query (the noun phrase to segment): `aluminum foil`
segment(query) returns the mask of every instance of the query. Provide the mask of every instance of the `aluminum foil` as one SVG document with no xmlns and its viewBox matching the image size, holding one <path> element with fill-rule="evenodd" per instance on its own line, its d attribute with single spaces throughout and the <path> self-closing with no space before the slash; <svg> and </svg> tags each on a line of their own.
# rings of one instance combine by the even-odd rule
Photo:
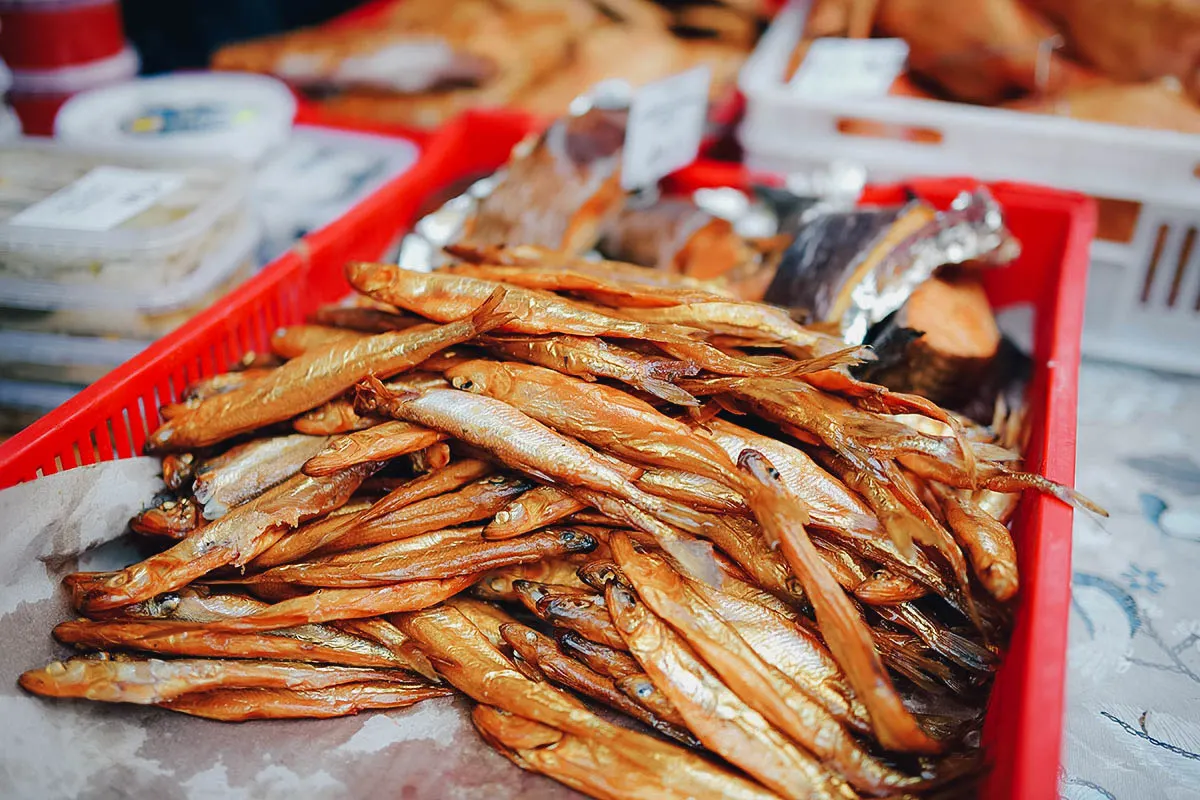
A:
<svg viewBox="0 0 1200 800">
<path fill-rule="evenodd" d="M 948 210 L 937 215 L 935 219 L 902 242 L 852 290 L 850 307 L 838 322 L 842 335 L 849 344 L 863 344 L 870 328 L 900 308 L 918 285 L 931 277 L 939 266 L 975 261 L 991 265 L 1007 264 L 1019 255 L 1020 247 L 1005 225 L 1001 207 L 986 189 L 981 187 L 971 192 L 963 192 L 953 202 Z"/>
</svg>

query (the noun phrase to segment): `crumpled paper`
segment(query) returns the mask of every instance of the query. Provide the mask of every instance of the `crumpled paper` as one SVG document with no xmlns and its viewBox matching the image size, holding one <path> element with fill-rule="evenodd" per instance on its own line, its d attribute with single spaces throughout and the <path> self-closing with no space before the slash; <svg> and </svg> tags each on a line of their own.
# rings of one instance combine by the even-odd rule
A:
<svg viewBox="0 0 1200 800">
<path fill-rule="evenodd" d="M 115 569 L 140 558 L 137 540 L 125 533 L 127 520 L 163 488 L 157 459 L 135 458 L 71 470 L 0 492 L 0 741 L 0 796 L 6 799 L 155 797 L 164 800 L 222 798 L 253 800 L 388 797 L 406 800 L 472 798 L 546 800 L 580 796 L 551 780 L 519 770 L 482 741 L 469 721 L 470 702 L 460 698 L 439 698 L 405 709 L 373 712 L 332 720 L 261 721 L 233 724 L 197 719 L 156 708 L 33 697 L 16 686 L 19 673 L 71 654 L 51 638 L 52 626 L 72 616 L 60 579 L 70 571 Z"/>
</svg>

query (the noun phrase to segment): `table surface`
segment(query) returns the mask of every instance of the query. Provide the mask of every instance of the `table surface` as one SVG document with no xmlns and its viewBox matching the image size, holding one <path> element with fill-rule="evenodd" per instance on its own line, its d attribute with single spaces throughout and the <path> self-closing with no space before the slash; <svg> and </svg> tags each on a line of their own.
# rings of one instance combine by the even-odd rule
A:
<svg viewBox="0 0 1200 800">
<path fill-rule="evenodd" d="M 1076 513 L 1062 797 L 1071 800 L 1200 798 L 1200 379 L 1085 361 L 1080 380 L 1077 487 L 1110 511 L 1108 520 Z"/>
</svg>

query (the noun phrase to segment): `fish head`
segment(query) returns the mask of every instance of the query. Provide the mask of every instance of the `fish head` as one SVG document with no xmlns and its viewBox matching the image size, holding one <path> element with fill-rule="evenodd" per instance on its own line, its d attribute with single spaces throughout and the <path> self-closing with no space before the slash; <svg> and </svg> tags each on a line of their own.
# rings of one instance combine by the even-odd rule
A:
<svg viewBox="0 0 1200 800">
<path fill-rule="evenodd" d="M 605 591 L 605 603 L 615 625 L 623 636 L 632 635 L 649 622 L 648 613 L 631 589 L 614 582 L 607 585 Z"/>
<path fill-rule="evenodd" d="M 627 586 L 628 583 L 615 562 L 608 559 L 602 559 L 589 562 L 580 567 L 577 571 L 577 575 L 586 585 L 602 593 L 610 582 L 616 582 Z"/>
<path fill-rule="evenodd" d="M 558 541 L 568 553 L 586 553 L 594 551 L 599 543 L 595 537 L 587 533 L 571 528 L 564 528 L 558 532 Z"/>
<path fill-rule="evenodd" d="M 483 394 L 495 397 L 501 397 L 507 394 L 512 385 L 512 379 L 498 362 L 477 359 L 455 365 L 445 372 L 446 377 L 454 388 L 478 394 Z"/>
</svg>

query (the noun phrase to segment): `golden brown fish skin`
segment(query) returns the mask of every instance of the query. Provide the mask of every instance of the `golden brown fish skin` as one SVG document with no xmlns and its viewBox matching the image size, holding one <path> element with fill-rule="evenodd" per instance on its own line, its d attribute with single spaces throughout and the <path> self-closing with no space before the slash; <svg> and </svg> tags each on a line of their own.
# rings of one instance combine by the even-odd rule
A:
<svg viewBox="0 0 1200 800">
<path fill-rule="evenodd" d="M 631 676 L 643 674 L 641 668 L 634 659 L 625 652 L 592 641 L 574 631 L 561 629 L 555 632 L 560 650 L 582 662 L 592 670 L 615 681 Z"/>
<path fill-rule="evenodd" d="M 211 445 L 231 437 L 308 411 L 338 396 L 369 375 L 388 377 L 412 368 L 440 350 L 468 340 L 505 322 L 510 317 L 496 310 L 505 298 L 501 289 L 462 318 L 430 330 L 409 330 L 368 336 L 350 343 L 336 343 L 290 360 L 261 380 L 206 401 L 193 411 L 162 426 L 151 436 L 147 444 L 147 450 L 164 451 Z"/>
<path fill-rule="evenodd" d="M 422 646 L 445 679 L 477 702 L 492 705 L 558 730 L 621 749 L 658 776 L 654 798 L 664 796 L 662 787 L 677 787 L 684 797 L 768 798 L 772 796 L 687 750 L 653 737 L 605 722 L 572 697 L 546 683 L 536 683 L 524 676 L 458 611 L 443 606 L 396 618 L 399 627 Z"/>
<path fill-rule="evenodd" d="M 586 795 L 607 800 L 693 800 L 699 797 L 720 797 L 732 800 L 767 800 L 778 796 L 731 773 L 717 772 L 715 766 L 705 763 L 705 770 L 683 775 L 678 772 L 663 773 L 666 765 L 647 761 L 636 748 L 603 739 L 566 733 L 486 705 L 478 705 L 473 712 L 472 719 L 481 736 L 522 769 L 542 774 Z M 681 765 L 673 769 L 689 769 Z"/>
<path fill-rule="evenodd" d="M 800 750 L 727 687 L 669 627 L 638 602 L 630 590 L 611 583 L 605 595 L 612 608 L 614 621 L 630 650 L 654 683 L 677 708 L 693 733 L 711 750 L 742 769 L 771 789 L 786 797 L 823 798 L 854 798 L 843 782 L 810 756 Z"/>
<path fill-rule="evenodd" d="M 392 541 L 486 518 L 528 487 L 528 483 L 499 476 L 478 479 L 460 490 L 446 494 L 436 494 L 407 504 L 409 500 L 457 482 L 463 475 L 450 475 L 453 480 L 435 481 L 417 486 L 406 484 L 378 502 L 397 507 L 381 516 L 373 516 L 379 512 L 374 506 L 349 519 L 303 528 L 284 538 L 256 561 L 256 566 L 267 568 L 295 562 L 313 553 L 335 553 Z"/>
<path fill-rule="evenodd" d="M 611 680 L 562 653 L 551 639 L 533 629 L 515 622 L 500 626 L 499 632 L 502 639 L 522 660 L 533 665 L 552 682 L 618 710 L 657 731 L 690 747 L 700 747 L 699 742 L 686 730 L 663 720 L 619 690 Z"/>
<path fill-rule="evenodd" d="M 310 563 L 316 563 L 328 565 L 342 565 L 398 558 L 454 544 L 479 541 L 482 531 L 482 526 L 464 526 L 433 531 L 360 549 L 345 551 L 326 556 L 314 557 Z"/>
<path fill-rule="evenodd" d="M 514 500 L 497 514 L 485 529 L 484 538 L 495 539 L 511 538 L 554 523 L 584 509 L 585 505 L 560 489 L 552 486 L 539 486 L 530 490 Z"/>
<path fill-rule="evenodd" d="M 292 359 L 309 352 L 337 344 L 353 342 L 363 338 L 364 334 L 352 330 L 322 325 L 301 324 L 280 328 L 271 335 L 270 345 L 273 352 L 284 359 Z"/>
<path fill-rule="evenodd" d="M 488 572 L 479 582 L 474 589 L 475 594 L 485 600 L 500 602 L 521 603 L 521 596 L 513 586 L 514 582 L 520 580 L 556 585 L 583 590 L 588 587 L 577 578 L 577 569 L 593 554 L 576 554 L 555 558 L 543 559 L 536 562 L 511 566 Z"/>
<path fill-rule="evenodd" d="M 193 489 L 196 500 L 202 504 L 205 518 L 211 520 L 220 518 L 230 509 L 247 501 L 296 474 L 306 461 L 328 444 L 328 438 L 295 434 L 288 436 L 272 437 L 252 441 L 233 449 L 218 460 L 206 462 L 197 469 Z"/>
<path fill-rule="evenodd" d="M 676 708 L 663 692 L 659 690 L 647 674 L 641 671 L 615 680 L 616 687 L 627 696 L 664 720 L 685 730 L 687 729 L 687 723 Z"/>
<path fill-rule="evenodd" d="M 245 386 L 272 373 L 274 368 L 251 368 L 242 370 L 237 370 L 212 376 L 198 380 L 186 389 L 180 399 L 186 403 L 193 401 L 201 401 Z"/>
<path fill-rule="evenodd" d="M 581 591 L 553 585 L 518 579 L 513 585 L 527 609 L 544 621 L 557 627 L 575 631 L 589 640 L 620 650 L 626 650 L 624 641 L 613 626 L 602 596 L 589 589 Z"/>
<path fill-rule="evenodd" d="M 870 605 L 892 605 L 913 601 L 929 595 L 930 591 L 927 587 L 905 576 L 883 569 L 875 571 L 853 589 L 854 596 L 861 601 Z"/>
<path fill-rule="evenodd" d="M 509 540 L 489 541 L 478 537 L 392 558 L 343 564 L 300 563 L 279 566 L 255 576 L 247 581 L 333 588 L 353 588 L 384 585 L 407 581 L 451 578 L 462 574 L 483 572 L 515 564 L 537 561 L 544 557 L 591 551 L 596 548 L 596 539 L 573 529 L 567 528 L 540 531 Z"/>
<path fill-rule="evenodd" d="M 839 721 L 806 694 L 781 671 L 767 664 L 748 643 L 709 606 L 664 560 L 647 553 L 639 553 L 628 538 L 618 535 L 609 542 L 615 559 L 641 598 L 653 612 L 669 625 L 703 658 L 716 674 L 739 698 L 782 732 L 826 763 L 836 766 L 844 778 L 858 789 L 876 794 L 916 787 L 921 781 L 888 768 L 869 755 L 842 727 Z"/>
<path fill-rule="evenodd" d="M 739 302 L 704 290 L 686 286 L 670 287 L 652 287 L 633 282 L 625 282 L 613 277 L 605 278 L 567 269 L 533 270 L 520 266 L 484 264 L 455 264 L 442 269 L 445 273 L 484 279 L 533 290 L 578 294 L 589 300 L 618 308 L 657 308 L 708 302 Z"/>
<path fill-rule="evenodd" d="M 769 463 L 759 452 L 748 450 L 739 458 L 739 465 L 758 481 L 758 491 L 752 506 L 763 528 L 772 532 L 787 560 L 806 589 L 827 644 L 844 670 L 858 697 L 868 709 L 876 737 L 884 747 L 895 750 L 926 753 L 938 753 L 943 747 L 927 735 L 903 705 L 874 646 L 868 629 L 857 610 L 830 573 L 809 539 L 800 520 L 807 519 L 807 512 L 780 484 Z"/>
<path fill-rule="evenodd" d="M 184 538 L 203 526 L 205 521 L 199 508 L 191 497 L 168 499 L 156 506 L 141 511 L 130 520 L 129 526 L 132 531 L 147 536 L 164 537 L 177 540 Z"/>
<path fill-rule="evenodd" d="M 60 623 L 54 630 L 55 637 L 64 644 L 101 649 L 140 650 L 145 652 L 177 656 L 220 658 L 274 659 L 293 661 L 316 662 L 367 667 L 402 667 L 407 666 L 385 652 L 360 652 L 282 635 L 244 634 L 213 631 L 174 621 L 114 622 L 92 622 L 85 619 Z"/>
<path fill-rule="evenodd" d="M 390 653 L 400 666 L 410 670 L 435 684 L 441 684 L 441 679 L 422 652 L 392 623 L 381 617 L 340 620 L 331 623 L 329 627 L 380 645 Z"/>
<path fill-rule="evenodd" d="M 501 608 L 491 603 L 469 597 L 457 596 L 446 601 L 444 605 L 460 612 L 480 630 L 494 647 L 503 650 L 506 646 L 501 630 L 504 625 L 511 624 L 517 624 L 517 620 Z"/>
<path fill-rule="evenodd" d="M 444 468 L 414 479 L 398 487 L 382 498 L 371 508 L 370 513 L 364 515 L 362 521 L 367 522 L 384 516 L 418 501 L 456 490 L 472 482 L 487 477 L 495 468 L 488 462 L 476 459 L 460 459 Z"/>
<path fill-rule="evenodd" d="M 76 606 L 86 612 L 101 611 L 135 603 L 181 587 L 212 570 L 225 565 L 243 566 L 301 522 L 328 512 L 344 504 L 376 465 L 368 463 L 326 478 L 314 478 L 298 475 L 269 490 L 254 500 L 241 506 L 165 551 L 107 577 L 94 578 L 85 573 L 75 573 L 67 578 Z"/>
<path fill-rule="evenodd" d="M 353 398 L 339 397 L 326 402 L 299 416 L 293 421 L 293 429 L 302 434 L 328 436 L 353 432 L 366 429 L 382 422 L 382 418 L 370 415 L 360 415 L 355 411 Z"/>
<path fill-rule="evenodd" d="M 620 381 L 673 404 L 688 407 L 698 406 L 700 401 L 671 382 L 681 377 L 695 375 L 700 367 L 674 359 L 644 355 L 597 338 L 564 335 L 535 337 L 491 336 L 484 338 L 489 350 L 509 358 L 514 358 L 588 380 L 602 377 Z"/>
<path fill-rule="evenodd" d="M 481 576 L 477 573 L 447 579 L 414 581 L 369 588 L 341 589 L 323 589 L 307 594 L 281 600 L 254 614 L 239 618 L 210 623 L 208 628 L 236 632 L 266 631 L 306 624 L 367 618 L 424 609 L 438 604 L 466 589 Z"/>
<path fill-rule="evenodd" d="M 615 495 L 645 512 L 682 525 L 695 525 L 696 516 L 691 510 L 646 493 L 634 486 L 628 478 L 587 447 L 558 433 L 507 403 L 490 397 L 457 390 L 430 390 L 417 394 L 398 395 L 390 392 L 377 381 L 368 380 L 365 392 L 367 402 L 392 416 L 445 432 L 453 438 L 488 451 L 507 465 L 543 481 Z"/>
<path fill-rule="evenodd" d="M 420 684 L 406 685 L 364 682 L 347 684 L 315 690 L 293 691 L 278 689 L 241 689 L 219 690 L 184 696 L 172 701 L 158 704 L 163 708 L 193 716 L 225 722 L 239 722 L 264 719 L 330 718 L 353 715 L 366 710 L 403 708 L 425 700 L 454 694 L 451 689 Z"/>
<path fill-rule="evenodd" d="M 561 433 L 579 438 L 606 453 L 645 464 L 695 472 L 737 489 L 740 479 L 725 452 L 708 441 L 695 436 L 686 424 L 662 414 L 648 404 L 619 389 L 571 377 L 543 367 L 519 363 L 478 360 L 461 365 L 445 373 L 455 387 L 506 402 Z"/>
<path fill-rule="evenodd" d="M 445 438 L 443 434 L 399 421 L 389 421 L 373 427 L 337 438 L 303 464 L 302 470 L 309 476 L 324 476 L 356 464 L 373 461 L 384 461 L 423 449 Z"/>
<path fill-rule="evenodd" d="M 439 322 L 459 318 L 484 299 L 505 285 L 498 282 L 437 272 L 421 273 L 390 265 L 351 263 L 347 265 L 347 276 L 351 284 L 360 292 Z M 605 336 L 655 341 L 690 341 L 699 334 L 691 329 L 669 325 L 648 324 L 602 313 L 548 292 L 509 287 L 501 309 L 513 315 L 497 329 L 509 333 L 536 334 L 570 334 L 584 336 Z"/>
<path fill-rule="evenodd" d="M 760 592 L 756 594 L 748 584 L 741 587 L 735 580 L 727 578 L 720 589 L 695 581 L 688 581 L 690 589 L 705 601 L 714 612 L 729 624 L 752 646 L 762 659 L 791 678 L 798 687 L 843 724 L 855 732 L 866 735 L 870 733 L 869 717 L 866 710 L 855 696 L 841 668 L 817 635 L 780 611 L 798 616 L 790 607 L 780 606 L 773 596 Z M 740 588 L 749 590 L 742 594 L 735 593 Z M 773 608 L 763 602 L 776 604 Z"/>
<path fill-rule="evenodd" d="M 293 553 L 301 549 L 301 543 L 313 541 L 323 541 L 351 525 L 362 510 L 347 514 L 329 513 L 323 517 L 317 518 L 299 526 L 289 534 L 281 538 L 266 549 L 250 563 L 255 570 L 264 570 L 293 560 Z"/>
<path fill-rule="evenodd" d="M 664 308 L 624 308 L 621 313 L 629 318 L 653 324 L 673 324 L 694 327 L 713 333 L 727 334 L 768 344 L 773 343 L 818 349 L 821 353 L 844 349 L 845 344 L 834 337 L 804 328 L 793 321 L 782 309 L 759 303 L 738 302 L 723 298 L 715 301 L 691 303 Z"/>
<path fill-rule="evenodd" d="M 689 471 L 657 467 L 650 467 L 634 482 L 641 488 L 651 493 L 672 499 L 705 511 L 723 513 L 749 513 L 742 495 L 721 482 Z"/>
<path fill-rule="evenodd" d="M 420 474 L 433 472 L 447 466 L 451 461 L 452 453 L 449 445 L 442 440 L 408 455 L 408 460 L 414 473 Z"/>
<path fill-rule="evenodd" d="M 401 671 L 337 666 L 320 666 L 284 661 L 244 661 L 215 659 L 135 660 L 105 660 L 88 658 L 54 662 L 43 668 L 22 673 L 18 682 L 26 690 L 36 694 L 65 698 L 80 698 L 104 702 L 151 704 L 169 701 L 186 694 L 216 689 L 266 688 L 305 690 L 365 681 L 410 682 L 411 678 Z"/>
<path fill-rule="evenodd" d="M 394 330 L 401 330 L 425 323 L 422 318 L 364 306 L 351 306 L 327 305 L 319 308 L 313 315 L 313 322 L 320 325 L 366 333 L 381 333 Z"/>
</svg>

